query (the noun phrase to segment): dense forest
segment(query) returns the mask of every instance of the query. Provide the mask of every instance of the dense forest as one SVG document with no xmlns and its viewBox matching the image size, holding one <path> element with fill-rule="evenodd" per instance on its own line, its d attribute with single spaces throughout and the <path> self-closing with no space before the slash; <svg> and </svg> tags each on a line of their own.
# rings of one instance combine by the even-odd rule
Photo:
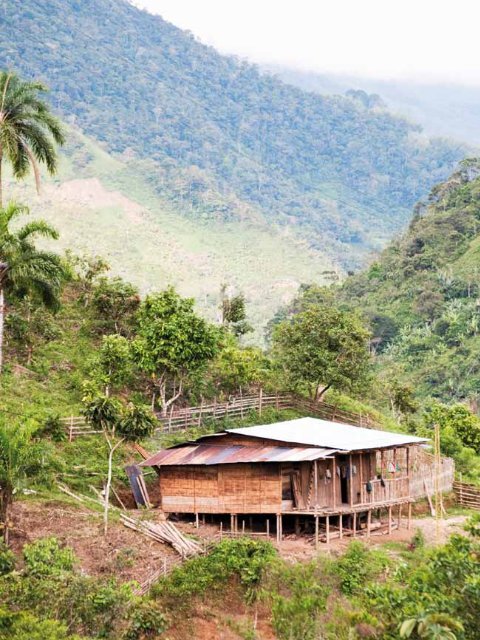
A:
<svg viewBox="0 0 480 640">
<path fill-rule="evenodd" d="M 58 112 L 116 153 L 143 159 L 143 170 L 156 191 L 188 215 L 200 219 L 227 221 L 241 216 L 262 217 L 266 224 L 286 225 L 306 236 L 312 245 L 328 251 L 346 266 L 356 265 L 365 251 L 376 247 L 407 221 L 409 208 L 465 154 L 461 148 L 443 140 L 424 139 L 419 128 L 381 109 L 369 108 L 349 98 L 320 96 L 300 90 L 262 73 L 252 65 L 219 54 L 168 23 L 123 1 L 30 0 L 6 5 L 1 14 L 0 63 L 17 69 L 28 77 L 47 79 L 52 91 L 52 104 Z"/>
<path fill-rule="evenodd" d="M 445 400 L 470 400 L 476 404 L 480 377 L 478 328 L 480 288 L 478 258 L 480 207 L 480 162 L 476 159 L 464 161 L 448 180 L 433 188 L 428 198 L 416 206 L 408 231 L 393 242 L 366 271 L 347 279 L 339 293 L 340 299 L 360 309 L 369 322 L 373 333 L 373 344 L 383 368 L 410 383 L 421 397 L 433 396 Z"/>
</svg>

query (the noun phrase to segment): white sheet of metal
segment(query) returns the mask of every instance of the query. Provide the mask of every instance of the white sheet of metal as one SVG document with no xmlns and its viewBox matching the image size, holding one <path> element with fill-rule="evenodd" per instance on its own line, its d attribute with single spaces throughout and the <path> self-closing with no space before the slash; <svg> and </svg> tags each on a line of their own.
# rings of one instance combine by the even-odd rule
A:
<svg viewBox="0 0 480 640">
<path fill-rule="evenodd" d="M 229 433 L 239 434 L 251 437 L 274 440 L 312 446 L 325 447 L 345 451 L 351 451 L 392 447 L 423 443 L 428 440 L 411 435 L 365 428 L 309 417 L 269 424 L 236 429 L 227 429 Z"/>
</svg>

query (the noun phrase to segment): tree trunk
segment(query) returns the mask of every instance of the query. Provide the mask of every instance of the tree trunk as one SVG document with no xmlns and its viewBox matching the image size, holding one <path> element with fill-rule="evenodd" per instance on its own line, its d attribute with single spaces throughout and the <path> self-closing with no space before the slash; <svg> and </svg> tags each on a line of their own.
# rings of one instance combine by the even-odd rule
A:
<svg viewBox="0 0 480 640">
<path fill-rule="evenodd" d="M 320 402 L 322 398 L 326 391 L 330 388 L 331 384 L 327 384 L 327 385 L 322 387 L 322 385 L 318 384 L 316 388 L 315 397 L 315 402 Z"/>
<path fill-rule="evenodd" d="M 2 286 L 0 289 L 0 374 L 3 369 L 3 353 L 4 331 L 4 323 L 5 309 L 4 290 Z"/>
<path fill-rule="evenodd" d="M 108 530 L 108 522 L 109 500 L 111 484 L 112 477 L 113 455 L 115 451 L 118 447 L 124 440 L 123 438 L 118 441 L 114 446 L 112 444 L 107 436 L 105 436 L 110 449 L 108 461 L 108 465 L 107 482 L 105 487 L 104 506 L 104 534 L 106 537 Z"/>
<path fill-rule="evenodd" d="M 0 492 L 0 520 L 3 531 L 2 530 L 3 538 L 6 545 L 9 541 L 9 519 L 10 507 L 12 500 L 13 494 L 10 488 L 2 488 Z"/>
<path fill-rule="evenodd" d="M 4 208 L 3 207 L 3 190 L 2 171 L 2 158 L 3 154 L 1 146 L 0 147 L 0 209 Z"/>
</svg>

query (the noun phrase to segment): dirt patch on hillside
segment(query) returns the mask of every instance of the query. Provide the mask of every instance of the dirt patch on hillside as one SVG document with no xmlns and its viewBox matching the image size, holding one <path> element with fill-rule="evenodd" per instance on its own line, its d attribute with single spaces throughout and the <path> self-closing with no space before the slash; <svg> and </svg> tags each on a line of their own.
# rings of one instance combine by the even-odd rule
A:
<svg viewBox="0 0 480 640">
<path fill-rule="evenodd" d="M 13 550 L 20 554 L 23 545 L 42 537 L 53 536 L 66 545 L 72 547 L 79 560 L 81 569 L 90 576 L 114 576 L 123 581 L 134 580 L 142 582 L 157 569 L 163 566 L 164 558 L 169 559 L 177 556 L 176 552 L 167 545 L 159 543 L 129 529 L 118 522 L 111 522 L 107 536 L 103 536 L 103 524 L 102 515 L 86 508 L 79 508 L 59 502 L 38 502 L 27 501 L 14 503 L 12 514 L 13 528 L 11 537 Z"/>
<path fill-rule="evenodd" d="M 107 190 L 98 178 L 89 178 L 87 179 L 77 179 L 66 181 L 59 185 L 48 185 L 44 188 L 48 196 L 54 196 L 55 200 L 61 203 L 70 205 L 74 204 L 82 208 L 86 207 L 96 209 L 100 208 L 115 207 L 121 208 L 125 213 L 132 223 L 137 223 L 142 221 L 144 211 L 142 207 L 119 192 Z"/>
</svg>

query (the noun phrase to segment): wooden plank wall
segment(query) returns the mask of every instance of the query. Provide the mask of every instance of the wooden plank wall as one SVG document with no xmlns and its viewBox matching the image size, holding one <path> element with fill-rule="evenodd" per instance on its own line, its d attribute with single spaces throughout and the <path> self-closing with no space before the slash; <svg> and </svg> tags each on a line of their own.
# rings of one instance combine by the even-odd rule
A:
<svg viewBox="0 0 480 640">
<path fill-rule="evenodd" d="M 281 477 L 279 465 L 272 463 L 266 464 L 233 464 L 207 467 L 201 466 L 163 467 L 160 476 L 160 489 L 162 508 L 165 512 L 196 513 L 276 513 L 281 510 Z"/>
</svg>

